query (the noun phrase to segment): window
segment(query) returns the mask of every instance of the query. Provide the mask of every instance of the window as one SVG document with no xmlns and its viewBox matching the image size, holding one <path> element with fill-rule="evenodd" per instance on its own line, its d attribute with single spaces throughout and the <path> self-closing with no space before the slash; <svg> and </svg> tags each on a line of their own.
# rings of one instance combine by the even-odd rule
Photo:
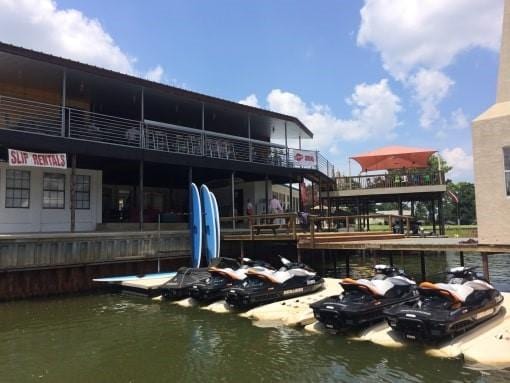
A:
<svg viewBox="0 0 510 383">
<path fill-rule="evenodd" d="M 75 175 L 75 209 L 90 209 L 90 176 L 86 175 Z"/>
<path fill-rule="evenodd" d="M 7 169 L 6 174 L 6 193 L 5 208 L 30 208 L 30 171 Z"/>
<path fill-rule="evenodd" d="M 65 205 L 65 175 L 56 173 L 44 173 L 43 180 L 43 208 L 48 209 L 64 209 Z"/>
<path fill-rule="evenodd" d="M 506 189 L 506 195 L 510 197 L 510 147 L 508 148 L 503 148 L 504 160 L 505 177 Z"/>
</svg>

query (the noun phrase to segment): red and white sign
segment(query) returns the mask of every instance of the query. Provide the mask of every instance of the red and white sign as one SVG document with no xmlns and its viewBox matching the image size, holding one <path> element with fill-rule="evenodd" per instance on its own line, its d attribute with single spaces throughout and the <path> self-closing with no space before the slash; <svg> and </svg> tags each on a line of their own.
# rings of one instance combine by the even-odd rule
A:
<svg viewBox="0 0 510 383">
<path fill-rule="evenodd" d="M 299 150 L 294 150 L 294 163 L 299 166 L 308 167 L 315 167 L 317 163 L 316 153 L 315 151 Z"/>
<path fill-rule="evenodd" d="M 37 167 L 56 168 L 60 168 L 64 169 L 67 168 L 67 157 L 65 153 L 35 153 L 12 149 L 8 149 L 9 163 L 10 166 L 20 166 Z"/>
</svg>

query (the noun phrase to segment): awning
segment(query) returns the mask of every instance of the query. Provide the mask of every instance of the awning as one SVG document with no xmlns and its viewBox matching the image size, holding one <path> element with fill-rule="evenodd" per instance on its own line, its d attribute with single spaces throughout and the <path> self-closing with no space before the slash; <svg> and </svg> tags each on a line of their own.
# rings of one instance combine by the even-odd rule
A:
<svg viewBox="0 0 510 383">
<path fill-rule="evenodd" d="M 431 155 L 437 152 L 436 150 L 401 146 L 388 146 L 376 150 L 351 157 L 361 165 L 362 171 L 387 170 L 391 169 L 414 168 L 428 168 L 428 161 Z"/>
</svg>

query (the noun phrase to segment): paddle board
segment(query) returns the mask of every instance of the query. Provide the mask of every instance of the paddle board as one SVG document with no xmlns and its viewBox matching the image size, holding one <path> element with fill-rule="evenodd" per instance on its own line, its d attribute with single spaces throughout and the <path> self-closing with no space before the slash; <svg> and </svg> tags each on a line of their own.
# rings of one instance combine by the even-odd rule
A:
<svg viewBox="0 0 510 383">
<path fill-rule="evenodd" d="M 119 276 L 99 278 L 94 278 L 93 281 L 96 282 L 101 282 L 110 283 L 130 281 L 145 280 L 157 279 L 162 278 L 173 278 L 177 273 L 173 272 L 164 273 L 156 273 L 141 275 L 131 275 Z"/>
<path fill-rule="evenodd" d="M 216 232 L 217 236 L 217 248 L 216 257 L 219 257 L 220 255 L 221 233 L 220 232 L 220 218 L 218 205 L 217 200 L 214 194 L 214 193 L 211 192 L 211 198 L 213 203 L 213 207 L 215 219 Z"/>
<path fill-rule="evenodd" d="M 217 239 L 216 220 L 214 215 L 214 211 L 213 204 L 210 192 L 206 185 L 201 185 L 201 192 L 202 202 L 204 214 L 204 228 L 205 250 L 205 254 L 208 265 L 212 259 L 216 257 L 217 251 Z"/>
<path fill-rule="evenodd" d="M 202 207 L 200 195 L 198 188 L 195 183 L 191 183 L 191 225 L 190 225 L 192 241 L 192 264 L 191 266 L 196 268 L 200 267 L 202 248 L 202 237 L 203 233 L 202 218 Z"/>
</svg>

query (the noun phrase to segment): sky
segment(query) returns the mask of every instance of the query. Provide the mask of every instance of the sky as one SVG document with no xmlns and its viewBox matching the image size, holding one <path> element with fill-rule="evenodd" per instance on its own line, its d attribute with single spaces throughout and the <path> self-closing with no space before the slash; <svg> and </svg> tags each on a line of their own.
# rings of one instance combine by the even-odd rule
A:
<svg viewBox="0 0 510 383">
<path fill-rule="evenodd" d="M 314 140 L 302 142 L 304 147 L 319 150 L 343 172 L 348 172 L 348 157 L 388 145 L 402 145 L 436 149 L 454 168 L 448 177 L 456 181 L 473 181 L 470 122 L 495 102 L 503 0 L 262 0 L 256 1 L 222 0 L 209 1 L 193 0 L 111 1 L 103 0 L 0 0 L 0 41 L 18 45 L 222 98 L 296 116 L 314 132 Z M 360 171 L 353 166 L 353 174 Z"/>
</svg>

